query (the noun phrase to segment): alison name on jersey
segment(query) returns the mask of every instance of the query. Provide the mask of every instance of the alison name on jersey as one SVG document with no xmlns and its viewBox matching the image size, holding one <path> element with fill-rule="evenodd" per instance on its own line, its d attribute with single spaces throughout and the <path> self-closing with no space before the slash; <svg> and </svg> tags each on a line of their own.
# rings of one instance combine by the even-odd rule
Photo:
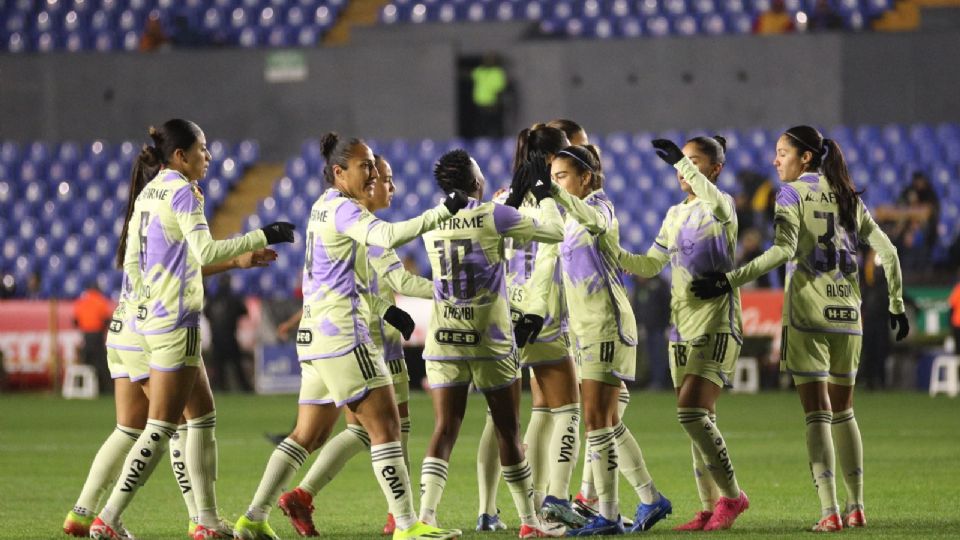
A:
<svg viewBox="0 0 960 540">
<path fill-rule="evenodd" d="M 833 298 L 849 298 L 854 296 L 853 286 L 849 284 L 838 283 L 836 284 L 826 284 L 826 296 Z"/>
</svg>

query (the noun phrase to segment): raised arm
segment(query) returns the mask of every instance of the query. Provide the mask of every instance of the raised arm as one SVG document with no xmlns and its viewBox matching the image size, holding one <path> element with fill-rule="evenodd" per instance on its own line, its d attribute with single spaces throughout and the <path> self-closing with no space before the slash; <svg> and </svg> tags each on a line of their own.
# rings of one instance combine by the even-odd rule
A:
<svg viewBox="0 0 960 540">
<path fill-rule="evenodd" d="M 493 214 L 497 231 L 504 236 L 524 241 L 536 241 L 544 243 L 556 243 L 563 240 L 563 224 L 555 201 L 550 198 L 544 198 L 540 203 L 539 217 L 533 217 L 508 206 L 495 204 Z"/>
<path fill-rule="evenodd" d="M 705 201 L 711 206 L 714 216 L 724 224 L 736 215 L 732 199 L 718 188 L 714 183 L 701 173 L 688 157 L 684 157 L 673 166 L 682 174 L 684 179 L 690 186 L 697 198 Z"/>
<path fill-rule="evenodd" d="M 556 202 L 566 210 L 570 215 L 574 219 L 587 229 L 591 234 L 596 235 L 603 233 L 611 226 L 611 220 L 609 216 L 601 210 L 586 203 L 577 197 L 572 196 L 557 184 L 552 184 L 551 189 L 551 195 Z"/>
<path fill-rule="evenodd" d="M 412 274 L 404 268 L 399 258 L 394 250 L 372 246 L 367 249 L 371 264 L 378 276 L 394 291 L 409 297 L 433 299 L 433 283 L 424 277 Z"/>
<path fill-rule="evenodd" d="M 395 248 L 408 242 L 435 228 L 442 222 L 450 218 L 452 214 L 444 203 L 425 212 L 420 216 L 404 221 L 392 223 L 380 220 L 352 199 L 347 199 L 336 209 L 335 220 L 336 230 L 340 233 L 345 234 L 360 244 L 385 248 Z"/>
<path fill-rule="evenodd" d="M 268 244 L 266 235 L 263 230 L 252 231 L 237 238 L 215 241 L 211 236 L 207 222 L 203 212 L 203 206 L 198 195 L 194 191 L 194 187 L 188 184 L 180 188 L 174 195 L 171 201 L 173 213 L 190 250 L 201 265 L 206 265 L 218 263 L 246 252 L 262 248 Z"/>
</svg>

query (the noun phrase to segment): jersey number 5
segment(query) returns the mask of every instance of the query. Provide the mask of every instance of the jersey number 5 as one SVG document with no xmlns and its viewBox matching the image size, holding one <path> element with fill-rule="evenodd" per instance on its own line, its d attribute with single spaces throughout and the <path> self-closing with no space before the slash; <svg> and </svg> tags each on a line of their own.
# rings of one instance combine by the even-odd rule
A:
<svg viewBox="0 0 960 540">
<path fill-rule="evenodd" d="M 447 296 L 452 295 L 460 299 L 469 299 L 477 296 L 474 264 L 465 260 L 472 251 L 472 241 L 468 239 L 460 239 L 447 242 L 443 240 L 436 240 L 433 244 L 439 255 L 439 264 L 442 277 L 440 281 L 443 294 Z"/>
<path fill-rule="evenodd" d="M 836 218 L 834 212 L 813 211 L 814 218 L 826 220 L 826 232 L 822 235 L 817 236 L 817 254 L 822 254 L 822 258 L 815 254 L 814 268 L 821 272 L 832 272 L 839 266 L 840 271 L 845 275 L 854 274 L 857 270 L 857 262 L 846 249 L 838 249 L 834 242 L 836 234 Z"/>
</svg>

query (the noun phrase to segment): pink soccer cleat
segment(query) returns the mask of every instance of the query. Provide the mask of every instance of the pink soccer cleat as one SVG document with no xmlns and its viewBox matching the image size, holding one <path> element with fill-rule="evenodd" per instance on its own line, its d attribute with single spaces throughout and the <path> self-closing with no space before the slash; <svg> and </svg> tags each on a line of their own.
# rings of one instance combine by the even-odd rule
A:
<svg viewBox="0 0 960 540">
<path fill-rule="evenodd" d="M 821 519 L 812 529 L 813 532 L 837 532 L 842 531 L 843 527 L 841 517 L 839 513 L 835 513 Z"/>
<path fill-rule="evenodd" d="M 707 523 L 703 528 L 704 531 L 721 530 L 729 529 L 733 524 L 737 517 L 749 508 L 749 500 L 743 490 L 737 499 L 724 497 L 720 497 L 715 506 L 713 514 Z"/>
<path fill-rule="evenodd" d="M 713 511 L 698 511 L 692 520 L 684 524 L 674 527 L 674 531 L 694 531 L 703 530 L 713 515 Z"/>
<path fill-rule="evenodd" d="M 299 535 L 307 537 L 319 536 L 312 519 L 312 513 L 314 509 L 312 502 L 312 496 L 304 490 L 298 487 L 291 491 L 283 494 L 279 498 L 278 505 L 284 514 L 290 519 L 291 523 Z"/>
</svg>

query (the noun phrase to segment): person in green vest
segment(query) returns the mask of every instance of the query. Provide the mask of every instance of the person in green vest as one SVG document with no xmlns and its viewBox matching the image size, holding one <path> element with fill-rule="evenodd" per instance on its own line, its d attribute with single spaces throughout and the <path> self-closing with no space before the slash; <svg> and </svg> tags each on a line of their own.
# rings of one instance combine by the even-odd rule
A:
<svg viewBox="0 0 960 540">
<path fill-rule="evenodd" d="M 472 70 L 471 77 L 473 84 L 472 98 L 476 116 L 476 132 L 477 136 L 502 137 L 504 133 L 503 111 L 501 96 L 508 85 L 507 73 L 500 63 L 498 56 L 492 52 L 485 55 L 481 64 Z"/>
</svg>

